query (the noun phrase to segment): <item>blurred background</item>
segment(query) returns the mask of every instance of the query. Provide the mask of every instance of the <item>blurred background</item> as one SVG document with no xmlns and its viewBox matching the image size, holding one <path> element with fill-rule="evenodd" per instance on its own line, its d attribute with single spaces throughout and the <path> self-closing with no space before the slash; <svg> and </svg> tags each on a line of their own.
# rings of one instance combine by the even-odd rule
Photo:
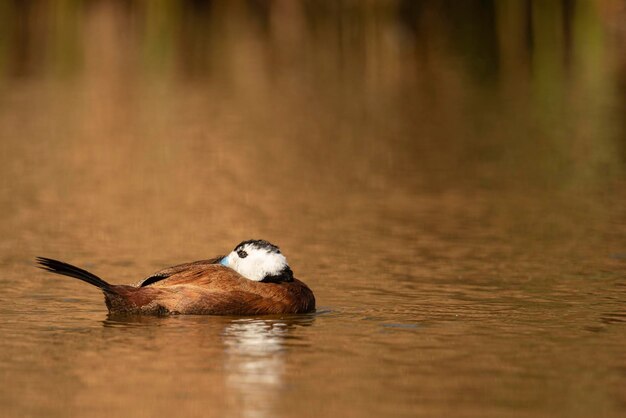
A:
<svg viewBox="0 0 626 418">
<path fill-rule="evenodd" d="M 626 332 L 626 0 L 613 0 L 215 1 L 207 0 L 5 0 L 0 2 L 0 339 L 0 408 L 8 416 L 153 416 L 166 413 L 193 416 L 622 416 L 626 411 Z M 34 256 L 47 256 L 85 267 L 113 283 L 132 283 L 165 266 L 222 254 L 249 238 L 265 238 L 281 246 L 297 276 L 313 288 L 319 305 L 317 314 L 292 318 L 108 318 L 99 293 L 85 285 L 40 273 L 32 267 Z"/>
</svg>

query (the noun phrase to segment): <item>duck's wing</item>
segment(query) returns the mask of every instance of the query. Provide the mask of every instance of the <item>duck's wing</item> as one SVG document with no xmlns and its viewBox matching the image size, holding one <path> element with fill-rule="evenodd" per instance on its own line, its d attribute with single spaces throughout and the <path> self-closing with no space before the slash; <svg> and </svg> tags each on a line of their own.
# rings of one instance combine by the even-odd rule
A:
<svg viewBox="0 0 626 418">
<path fill-rule="evenodd" d="M 157 282 L 186 271 L 195 270 L 202 267 L 219 263 L 225 256 L 219 256 L 214 258 L 205 260 L 200 260 L 182 264 L 166 268 L 152 274 L 135 285 L 138 287 L 144 287 Z"/>
<path fill-rule="evenodd" d="M 222 266 L 217 263 L 195 262 L 179 266 L 175 266 L 164 273 L 167 277 L 158 276 L 150 283 L 146 280 L 146 285 L 137 289 L 138 293 L 147 292 L 155 298 L 150 300 L 168 311 L 189 314 L 207 314 L 230 315 L 281 313 L 287 311 L 287 305 L 280 296 L 280 291 L 244 278 L 232 269 Z M 266 290 L 260 294 L 258 290 Z"/>
<path fill-rule="evenodd" d="M 232 269 L 216 263 L 197 262 L 188 264 L 187 267 L 170 272 L 168 277 L 158 277 L 143 287 L 133 288 L 139 301 L 131 304 L 139 306 L 160 306 L 170 312 L 193 314 L 248 315 L 310 312 L 314 309 L 315 301 L 313 294 L 305 284 L 295 279 L 291 282 L 275 283 L 265 283 L 253 281 L 245 278 Z"/>
<path fill-rule="evenodd" d="M 269 298 L 252 292 L 240 290 L 222 291 L 191 285 L 175 285 L 165 288 L 171 291 L 158 303 L 165 307 L 171 312 L 176 312 L 186 314 L 235 315 L 277 314 L 291 312 L 291 307 L 284 301 L 278 298 Z"/>
</svg>

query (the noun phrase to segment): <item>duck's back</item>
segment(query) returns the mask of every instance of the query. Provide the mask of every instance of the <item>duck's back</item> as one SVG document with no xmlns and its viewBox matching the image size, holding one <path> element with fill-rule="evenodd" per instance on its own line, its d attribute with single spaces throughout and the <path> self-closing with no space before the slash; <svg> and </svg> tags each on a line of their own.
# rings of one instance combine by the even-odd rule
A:
<svg viewBox="0 0 626 418">
<path fill-rule="evenodd" d="M 312 312 L 315 308 L 315 300 L 312 292 L 304 283 L 296 279 L 287 282 L 273 283 L 258 282 L 247 279 L 231 269 L 214 263 L 214 259 L 201 262 L 190 263 L 165 270 L 145 280 L 138 286 L 116 286 L 116 293 L 105 293 L 107 305 L 111 312 L 119 312 L 164 314 L 169 313 L 227 315 L 247 315 L 298 313 Z"/>
</svg>

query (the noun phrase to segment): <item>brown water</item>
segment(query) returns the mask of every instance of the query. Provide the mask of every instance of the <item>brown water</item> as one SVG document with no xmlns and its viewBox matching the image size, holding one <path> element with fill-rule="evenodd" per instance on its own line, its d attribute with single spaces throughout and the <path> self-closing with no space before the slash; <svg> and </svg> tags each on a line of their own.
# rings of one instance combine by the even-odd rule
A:
<svg viewBox="0 0 626 418">
<path fill-rule="evenodd" d="M 626 415 L 626 216 L 626 5 L 623 1 L 305 2 L 107 1 L 4 1 L 0 9 L 0 406 L 1 416 L 183 416 L 248 417 L 337 416 L 616 417 Z M 46 274 L 32 267 L 35 255 L 59 258 L 88 269 L 114 283 L 131 283 L 162 267 L 225 253 L 241 240 L 259 237 L 280 244 L 294 271 L 316 294 L 319 310 L 312 315 L 245 318 L 220 317 L 108 318 L 100 292 L 82 283 Z"/>
</svg>

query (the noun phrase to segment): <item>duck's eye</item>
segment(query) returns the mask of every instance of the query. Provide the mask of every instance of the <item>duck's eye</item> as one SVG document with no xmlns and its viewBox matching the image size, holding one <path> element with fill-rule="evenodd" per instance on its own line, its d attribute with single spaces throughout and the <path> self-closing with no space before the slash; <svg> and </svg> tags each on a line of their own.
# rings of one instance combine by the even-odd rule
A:
<svg viewBox="0 0 626 418">
<path fill-rule="evenodd" d="M 247 252 L 243 250 L 239 250 L 237 253 L 240 258 L 245 258 L 249 255 L 248 254 Z"/>
</svg>

